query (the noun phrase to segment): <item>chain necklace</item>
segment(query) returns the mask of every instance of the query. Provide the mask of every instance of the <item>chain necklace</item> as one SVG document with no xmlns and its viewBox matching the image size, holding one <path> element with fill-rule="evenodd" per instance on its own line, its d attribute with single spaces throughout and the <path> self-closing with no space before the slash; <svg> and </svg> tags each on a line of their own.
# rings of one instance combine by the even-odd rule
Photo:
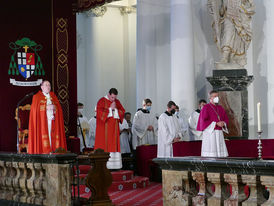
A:
<svg viewBox="0 0 274 206">
<path fill-rule="evenodd" d="M 216 114 L 219 121 L 221 121 L 220 117 L 218 113 L 211 104 L 210 102 L 209 104 Z"/>
</svg>

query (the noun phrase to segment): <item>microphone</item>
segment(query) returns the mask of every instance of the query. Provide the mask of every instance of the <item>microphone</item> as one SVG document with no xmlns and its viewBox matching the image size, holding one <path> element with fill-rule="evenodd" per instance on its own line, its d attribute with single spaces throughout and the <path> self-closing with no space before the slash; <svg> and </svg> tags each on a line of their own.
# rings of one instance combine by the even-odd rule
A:
<svg viewBox="0 0 274 206">
<path fill-rule="evenodd" d="M 31 92 L 27 94 L 18 102 L 17 107 L 26 99 L 32 96 L 37 92 L 34 91 L 32 92 Z"/>
<path fill-rule="evenodd" d="M 30 97 L 37 93 L 39 90 L 37 91 L 38 90 L 34 91 L 33 91 L 25 95 L 25 97 Z"/>
<path fill-rule="evenodd" d="M 36 92 L 34 91 L 32 92 L 31 92 L 25 95 L 25 97 L 29 97 L 33 96 Z"/>
</svg>

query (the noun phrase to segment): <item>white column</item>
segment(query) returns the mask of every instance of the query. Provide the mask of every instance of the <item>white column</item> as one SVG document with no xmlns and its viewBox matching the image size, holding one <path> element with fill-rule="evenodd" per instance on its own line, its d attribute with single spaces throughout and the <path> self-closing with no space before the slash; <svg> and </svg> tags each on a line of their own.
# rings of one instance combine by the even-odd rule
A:
<svg viewBox="0 0 274 206">
<path fill-rule="evenodd" d="M 274 15 L 273 11 L 274 5 L 274 1 L 272 0 L 268 0 L 266 1 L 265 2 L 266 16 L 265 33 L 264 35 L 266 39 L 266 45 L 267 71 L 266 77 L 267 83 L 267 97 L 268 101 L 264 100 L 263 98 L 261 99 L 263 108 L 262 109 L 262 129 L 264 130 L 268 130 L 268 133 L 264 132 L 263 138 L 273 138 L 274 132 L 274 126 L 273 128 L 274 122 L 274 88 L 274 51 L 273 47 L 274 43 L 274 38 L 273 34 L 274 30 Z M 263 67 L 260 72 L 260 77 L 262 83 L 263 81 L 264 79 L 261 77 L 264 76 L 263 71 Z"/>
<path fill-rule="evenodd" d="M 273 114 L 274 108 L 274 69 L 273 71 L 274 63 L 274 49 L 273 51 L 274 38 L 273 34 L 274 30 L 274 12 L 273 14 L 274 0 L 266 0 L 262 1 L 258 0 L 254 0 L 256 14 L 252 17 L 253 29 L 253 40 L 252 38 L 253 50 L 252 54 L 253 56 L 253 69 L 254 81 L 251 86 L 249 90 L 253 88 L 253 92 L 249 93 L 253 101 L 249 102 L 249 110 L 253 110 L 253 116 L 249 114 L 249 119 L 251 120 L 249 126 L 251 131 L 249 137 L 252 138 L 257 139 L 257 121 L 256 106 L 257 102 L 261 102 L 262 108 L 261 115 L 262 113 L 262 129 L 263 131 L 262 138 L 273 138 L 274 132 L 274 112 Z"/>
<path fill-rule="evenodd" d="M 167 103 L 170 99 L 170 47 L 170 2 L 166 0 L 138 0 L 137 7 L 137 51 L 136 62 L 136 92 L 137 108 L 142 106 L 142 100 L 149 97 L 152 101 L 152 113 L 156 113 L 160 114 L 166 110 Z"/>
<path fill-rule="evenodd" d="M 194 46 L 193 42 L 192 9 L 191 0 L 172 0 L 171 3 L 171 99 L 188 113 L 188 114 L 192 112 L 196 105 L 195 77 L 194 67 L 193 46 Z"/>
</svg>

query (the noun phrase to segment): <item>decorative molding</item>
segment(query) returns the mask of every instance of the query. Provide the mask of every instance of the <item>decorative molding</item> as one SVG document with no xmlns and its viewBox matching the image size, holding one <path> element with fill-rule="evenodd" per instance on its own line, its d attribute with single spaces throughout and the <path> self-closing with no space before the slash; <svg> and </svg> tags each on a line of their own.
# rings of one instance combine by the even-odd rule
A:
<svg viewBox="0 0 274 206">
<path fill-rule="evenodd" d="M 89 17 L 93 15 L 97 17 L 102 17 L 107 11 L 107 7 L 105 6 L 98 6 L 98 7 L 91 9 L 90 10 L 86 12 L 87 16 Z"/>
<path fill-rule="evenodd" d="M 134 7 L 129 6 L 127 7 L 119 7 L 119 9 L 121 13 L 121 15 L 127 15 L 132 13 L 136 13 L 136 8 Z"/>
<path fill-rule="evenodd" d="M 77 2 L 78 3 L 74 4 L 74 9 L 72 9 L 76 12 L 80 12 L 89 11 L 89 10 L 94 8 L 99 7 L 107 3 L 109 3 L 115 1 L 119 1 L 117 0 L 77 0 Z"/>
<path fill-rule="evenodd" d="M 68 39 L 68 28 L 67 30 L 68 25 L 67 24 L 68 20 L 64 18 L 58 18 L 56 21 L 56 49 L 57 53 L 56 57 L 57 65 L 56 69 L 57 93 L 58 98 L 62 107 L 63 111 L 64 122 L 66 135 L 68 134 L 69 130 L 68 131 L 69 123 L 69 94 L 68 87 L 69 81 L 68 60 L 68 50 L 69 46 Z"/>
</svg>

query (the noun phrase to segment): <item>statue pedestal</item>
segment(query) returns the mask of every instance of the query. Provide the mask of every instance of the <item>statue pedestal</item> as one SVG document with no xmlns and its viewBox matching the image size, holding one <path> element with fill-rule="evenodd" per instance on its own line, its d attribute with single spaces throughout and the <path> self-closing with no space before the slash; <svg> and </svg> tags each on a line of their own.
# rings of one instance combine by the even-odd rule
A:
<svg viewBox="0 0 274 206">
<path fill-rule="evenodd" d="M 229 134 L 225 134 L 225 138 L 232 139 L 248 139 L 248 93 L 247 88 L 253 80 L 253 76 L 248 76 L 246 69 L 233 69 L 229 70 L 213 70 L 213 77 L 207 77 L 207 79 L 213 87 L 213 89 L 219 91 L 220 103 L 226 111 L 229 119 L 229 127 L 228 125 Z"/>
</svg>

